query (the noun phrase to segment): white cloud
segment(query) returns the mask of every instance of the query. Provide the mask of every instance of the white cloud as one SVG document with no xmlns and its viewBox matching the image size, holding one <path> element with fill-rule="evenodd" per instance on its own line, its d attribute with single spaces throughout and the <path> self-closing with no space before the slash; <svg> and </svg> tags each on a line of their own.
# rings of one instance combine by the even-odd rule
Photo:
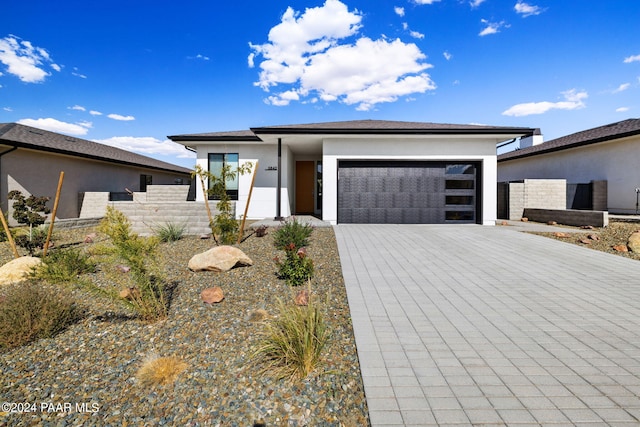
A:
<svg viewBox="0 0 640 427">
<path fill-rule="evenodd" d="M 194 57 L 186 57 L 191 60 L 196 59 L 207 61 L 211 60 L 210 59 L 210 58 L 201 54 L 198 54 Z"/>
<path fill-rule="evenodd" d="M 90 114 L 94 116 L 100 116 L 104 114 L 100 112 L 95 110 L 90 110 L 89 113 Z"/>
<path fill-rule="evenodd" d="M 123 121 L 131 121 L 135 120 L 135 117 L 133 116 L 125 116 L 118 114 L 108 114 L 107 117 L 114 120 Z"/>
<path fill-rule="evenodd" d="M 536 114 L 542 114 L 554 109 L 567 110 L 573 110 L 583 108 L 586 106 L 584 101 L 588 96 L 586 91 L 577 92 L 575 88 L 561 93 L 565 97 L 565 101 L 553 102 L 544 101 L 540 102 L 533 102 L 517 104 L 504 111 L 502 114 L 508 116 L 513 116 L 518 117 Z"/>
<path fill-rule="evenodd" d="M 630 88 L 632 84 L 628 83 L 623 83 L 625 84 L 622 84 L 617 88 L 612 91 L 612 93 L 619 93 L 624 91 Z"/>
<path fill-rule="evenodd" d="M 60 71 L 60 67 L 52 61 L 48 53 L 45 49 L 33 46 L 30 41 L 24 41 L 18 37 L 13 35 L 8 36 L 0 39 L 0 62 L 4 64 L 7 68 L 7 72 L 16 76 L 22 81 L 28 83 L 39 83 L 44 81 L 51 73 L 45 70 L 43 66 L 47 64 L 56 71 Z"/>
<path fill-rule="evenodd" d="M 394 7 L 394 11 L 398 16 L 403 17 L 405 14 L 405 9 L 402 7 L 396 7 L 398 6 Z"/>
<path fill-rule="evenodd" d="M 9 112 L 13 112 L 13 109 L 10 107 L 4 107 L 3 110 Z"/>
<path fill-rule="evenodd" d="M 439 0 L 414 0 L 415 2 L 416 3 L 422 5 L 429 5 L 441 1 Z"/>
<path fill-rule="evenodd" d="M 540 7 L 534 5 L 530 5 L 522 1 L 518 1 L 514 7 L 516 13 L 520 14 L 524 17 L 532 16 L 541 14 L 545 10 Z"/>
<path fill-rule="evenodd" d="M 484 36 L 498 33 L 502 28 L 508 28 L 511 26 L 504 21 L 498 22 L 491 22 L 485 19 L 481 19 L 481 22 L 486 26 L 479 34 L 479 36 Z"/>
<path fill-rule="evenodd" d="M 86 108 L 82 106 L 78 105 L 75 105 L 71 107 L 66 107 L 71 110 L 82 111 L 86 111 Z"/>
<path fill-rule="evenodd" d="M 92 141 L 129 151 L 145 155 L 156 155 L 175 156 L 179 158 L 195 158 L 196 154 L 188 150 L 184 146 L 167 139 L 163 141 L 157 139 L 153 137 L 140 137 L 125 136 L 121 137 L 113 137 L 106 139 Z"/>
<path fill-rule="evenodd" d="M 75 124 L 64 122 L 51 118 L 41 118 L 39 119 L 22 119 L 17 122 L 21 124 L 49 131 L 72 135 L 86 135 L 88 131 L 92 126 L 92 123 L 88 122 L 82 122 Z"/>
<path fill-rule="evenodd" d="M 626 57 L 623 62 L 625 63 L 629 63 L 636 62 L 640 61 L 640 55 L 634 55 L 632 56 Z"/>
<path fill-rule="evenodd" d="M 444 58 L 448 61 L 452 59 L 453 55 L 446 51 L 444 52 L 443 53 Z"/>
<path fill-rule="evenodd" d="M 78 72 L 78 68 L 76 67 L 74 67 L 72 73 L 71 73 L 72 75 L 86 80 L 87 76 Z"/>
<path fill-rule="evenodd" d="M 627 107 L 621 107 L 614 110 L 617 112 L 625 112 L 629 111 L 629 108 Z"/>
<path fill-rule="evenodd" d="M 421 33 L 416 31 L 410 31 L 411 38 L 412 37 L 418 39 L 423 39 L 425 37 L 424 34 Z"/>
<path fill-rule="evenodd" d="M 281 106 L 287 105 L 292 101 L 306 102 L 318 98 L 326 102 L 338 101 L 350 105 L 357 104 L 357 110 L 367 110 L 381 102 L 393 102 L 400 96 L 432 90 L 436 86 L 424 71 L 432 66 L 424 62 L 425 56 L 414 43 L 405 43 L 398 39 L 390 41 L 385 38 L 375 40 L 365 37 L 356 37 L 361 26 L 362 14 L 356 10 L 352 12 L 339 0 L 327 0 L 322 7 L 310 8 L 301 13 L 289 7 L 282 17 L 281 23 L 270 29 L 267 43 L 260 45 L 249 44 L 253 51 L 247 60 L 251 67 L 257 57 L 261 57 L 259 79 L 255 84 L 267 92 L 276 87 L 283 89 L 264 100 L 269 104 Z M 348 40 L 355 38 L 355 42 Z"/>
<path fill-rule="evenodd" d="M 473 0 L 471 1 L 470 2 L 470 6 L 473 8 L 477 7 L 485 1 L 486 0 Z"/>
</svg>

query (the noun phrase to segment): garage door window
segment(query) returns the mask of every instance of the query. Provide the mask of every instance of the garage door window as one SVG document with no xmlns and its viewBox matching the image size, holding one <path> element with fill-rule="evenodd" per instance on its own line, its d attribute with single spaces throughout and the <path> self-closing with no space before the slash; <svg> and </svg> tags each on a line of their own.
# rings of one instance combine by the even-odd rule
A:
<svg viewBox="0 0 640 427">
<path fill-rule="evenodd" d="M 445 218 L 446 222 L 475 222 L 476 184 L 476 167 L 472 164 L 447 164 L 445 167 Z"/>
</svg>

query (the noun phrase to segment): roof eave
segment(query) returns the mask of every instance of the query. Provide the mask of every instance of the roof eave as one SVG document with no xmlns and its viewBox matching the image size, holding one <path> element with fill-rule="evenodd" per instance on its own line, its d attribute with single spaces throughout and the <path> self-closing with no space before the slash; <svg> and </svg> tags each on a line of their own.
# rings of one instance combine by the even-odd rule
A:
<svg viewBox="0 0 640 427">
<path fill-rule="evenodd" d="M 515 134 L 525 136 L 533 135 L 537 129 L 527 128 L 483 128 L 477 129 L 459 128 L 437 129 L 376 129 L 372 128 L 368 129 L 320 129 L 298 128 L 250 128 L 257 135 L 261 134 L 270 135 L 306 134 L 311 135 L 315 134 L 328 135 L 336 135 L 340 134 L 345 135 L 378 135 L 382 134 L 391 135 L 478 135 L 510 135 Z"/>
</svg>

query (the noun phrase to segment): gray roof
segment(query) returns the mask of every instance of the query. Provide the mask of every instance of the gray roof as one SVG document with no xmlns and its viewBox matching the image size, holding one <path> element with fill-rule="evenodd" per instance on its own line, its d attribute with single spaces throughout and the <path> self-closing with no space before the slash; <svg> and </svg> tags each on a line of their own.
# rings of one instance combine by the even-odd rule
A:
<svg viewBox="0 0 640 427">
<path fill-rule="evenodd" d="M 622 121 L 590 129 L 548 141 L 541 144 L 502 154 L 498 156 L 498 162 L 533 156 L 593 144 L 636 135 L 640 135 L 640 119 L 629 119 Z"/>
<path fill-rule="evenodd" d="M 191 173 L 190 169 L 175 165 L 131 152 L 106 145 L 94 142 L 36 128 L 16 123 L 0 123 L 0 145 L 50 152 L 120 164 L 147 168 L 183 174 Z"/>
<path fill-rule="evenodd" d="M 507 134 L 515 134 L 531 135 L 538 131 L 537 129 L 463 124 L 446 124 L 423 122 L 416 122 L 373 120 L 357 120 L 353 121 L 345 121 L 260 127 L 256 127 L 243 131 L 204 133 L 169 136 L 173 141 L 226 141 L 231 140 L 260 141 L 258 135 L 263 134 L 378 134 L 384 133 L 393 134 Z"/>
</svg>

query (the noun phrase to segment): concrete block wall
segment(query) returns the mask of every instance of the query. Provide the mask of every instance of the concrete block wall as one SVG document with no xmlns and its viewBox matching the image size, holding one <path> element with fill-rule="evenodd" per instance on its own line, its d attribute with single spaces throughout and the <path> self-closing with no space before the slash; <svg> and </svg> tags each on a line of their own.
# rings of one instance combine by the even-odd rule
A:
<svg viewBox="0 0 640 427">
<path fill-rule="evenodd" d="M 82 199 L 79 218 L 92 218 L 103 217 L 106 211 L 106 209 L 109 203 L 109 192 L 87 192 L 81 193 L 79 197 Z"/>
<path fill-rule="evenodd" d="M 186 226 L 186 234 L 191 235 L 197 235 L 211 232 L 208 216 L 204 202 L 185 201 L 183 202 L 157 202 L 119 201 L 117 202 L 109 202 L 109 205 L 125 214 L 132 224 L 132 231 L 140 235 L 145 236 L 154 234 L 154 229 L 169 223 Z M 214 202 L 210 206 L 213 216 L 217 213 Z M 233 207 L 235 210 L 235 203 Z"/>
<path fill-rule="evenodd" d="M 557 209 L 566 209 L 566 181 L 561 179 L 556 180 L 536 179 L 527 179 L 520 182 L 512 182 L 508 183 L 508 220 L 518 220 L 523 217 L 523 213 L 526 208 Z"/>
<path fill-rule="evenodd" d="M 183 201 L 187 201 L 190 185 L 151 185 L 147 186 L 146 197 L 146 202 L 174 201 L 172 202 Z"/>
<path fill-rule="evenodd" d="M 553 209 L 566 209 L 566 180 L 562 179 L 524 179 L 524 189 L 524 208 Z"/>
</svg>

